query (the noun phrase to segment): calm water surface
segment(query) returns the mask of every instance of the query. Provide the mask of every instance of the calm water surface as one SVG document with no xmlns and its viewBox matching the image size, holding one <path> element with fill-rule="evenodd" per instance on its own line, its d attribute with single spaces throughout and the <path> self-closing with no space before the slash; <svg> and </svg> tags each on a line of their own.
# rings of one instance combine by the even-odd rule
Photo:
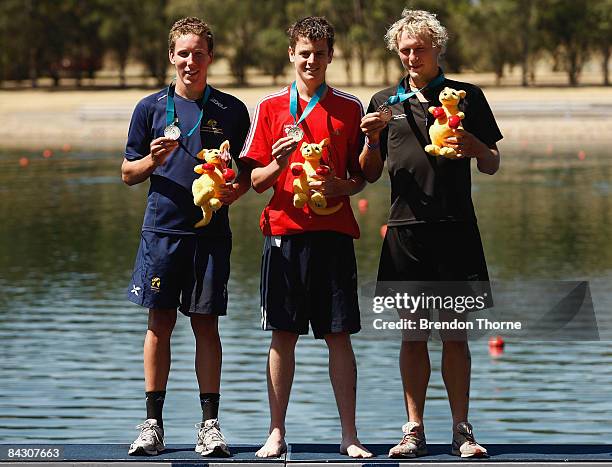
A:
<svg viewBox="0 0 612 467">
<path fill-rule="evenodd" d="M 147 313 L 123 299 L 137 246 L 148 184 L 129 188 L 119 181 L 120 156 L 111 154 L 59 153 L 46 161 L 38 154 L 0 153 L 0 442 L 130 442 L 138 432 L 133 427 L 143 419 L 142 347 Z M 612 337 L 609 311 L 612 307 L 612 191 L 612 162 L 602 147 L 585 148 L 587 158 L 580 160 L 573 149 L 548 155 L 538 150 L 505 150 L 503 170 L 494 177 L 474 175 L 474 197 L 492 278 L 504 280 L 555 279 L 589 280 L 602 338 L 602 342 L 509 342 L 502 357 L 492 358 L 484 341 L 471 343 L 473 359 L 471 417 L 481 442 L 609 443 L 611 437 Z M 268 423 L 265 368 L 269 334 L 259 330 L 258 290 L 261 237 L 258 227 L 258 216 L 269 195 L 250 194 L 231 209 L 234 237 L 229 316 L 221 320 L 223 348 L 222 426 L 231 442 L 256 443 L 264 441 Z M 399 342 L 359 335 L 353 339 L 359 367 L 358 424 L 363 442 L 397 441 L 405 417 L 397 361 Z M 288 438 L 295 442 L 336 442 L 339 437 L 339 422 L 327 373 L 327 351 L 323 344 L 305 336 L 298 344 L 296 377 L 288 414 Z M 194 341 L 187 318 L 179 318 L 173 338 L 173 360 L 165 412 L 167 443 L 184 443 L 196 439 L 193 424 L 199 421 L 200 410 L 193 366 Z M 367 214 L 357 214 L 363 236 L 356 244 L 361 283 L 374 280 L 381 243 L 379 230 L 387 215 L 389 188 L 387 176 L 358 196 L 370 200 Z M 431 442 L 449 442 L 450 414 L 440 374 L 440 343 L 431 342 L 432 374 L 426 410 L 427 435 Z M 17 158 L 30 156 L 30 166 L 19 168 Z M 364 324 L 371 312 L 363 305 Z"/>
</svg>

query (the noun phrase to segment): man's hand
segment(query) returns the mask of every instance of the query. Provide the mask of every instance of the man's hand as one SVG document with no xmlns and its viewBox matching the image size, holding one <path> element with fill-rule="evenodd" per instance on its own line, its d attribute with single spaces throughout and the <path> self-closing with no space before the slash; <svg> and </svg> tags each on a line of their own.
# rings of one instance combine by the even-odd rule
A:
<svg viewBox="0 0 612 467">
<path fill-rule="evenodd" d="M 297 148 L 299 142 L 295 141 L 291 136 L 287 136 L 279 139 L 273 144 L 272 149 L 272 157 L 276 160 L 279 165 L 286 166 L 290 156 Z"/>
<path fill-rule="evenodd" d="M 330 168 L 330 172 L 326 175 L 315 175 L 312 177 L 316 180 L 309 182 L 309 186 L 313 191 L 315 190 L 327 197 L 334 197 L 347 195 L 347 180 L 341 179 L 335 176 L 334 172 Z"/>
<path fill-rule="evenodd" d="M 165 137 L 160 137 L 153 140 L 150 144 L 150 153 L 153 163 L 156 167 L 164 164 L 167 158 L 178 146 L 178 141 Z"/>
<path fill-rule="evenodd" d="M 231 205 L 239 197 L 237 191 L 232 183 L 227 183 L 219 187 L 219 194 L 218 198 L 223 204 L 227 205 Z"/>
<path fill-rule="evenodd" d="M 374 112 L 366 114 L 362 117 L 360 127 L 363 133 L 367 136 L 369 140 L 376 143 L 379 140 L 380 132 L 387 126 L 388 122 L 381 119 L 380 116 L 380 112 Z"/>
<path fill-rule="evenodd" d="M 477 158 L 477 167 L 480 172 L 492 175 L 499 169 L 500 163 L 500 155 L 496 145 L 489 147 L 471 133 L 461 129 L 453 130 L 454 136 L 445 137 L 445 143 L 450 147 L 454 148 L 457 152 L 465 157 L 473 158 Z"/>
<path fill-rule="evenodd" d="M 445 145 L 446 145 L 456 150 L 458 154 L 460 154 L 466 157 L 481 158 L 490 156 L 490 149 L 481 141 L 471 133 L 461 129 L 453 130 L 453 136 L 445 137 Z"/>
<path fill-rule="evenodd" d="M 299 142 L 295 141 L 292 137 L 287 136 L 278 139 L 272 146 L 272 160 L 265 166 L 252 168 L 251 177 L 251 184 L 256 192 L 261 193 L 272 186 L 283 171 L 287 166 L 291 155 L 297 148 Z"/>
</svg>

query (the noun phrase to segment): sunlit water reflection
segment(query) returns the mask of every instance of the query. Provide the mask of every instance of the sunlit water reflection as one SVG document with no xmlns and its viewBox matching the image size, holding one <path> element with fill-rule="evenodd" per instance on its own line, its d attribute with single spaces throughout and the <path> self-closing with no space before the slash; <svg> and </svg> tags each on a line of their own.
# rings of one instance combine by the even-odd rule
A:
<svg viewBox="0 0 612 467">
<path fill-rule="evenodd" d="M 138 242 L 147 186 L 122 186 L 118 173 L 120 160 L 116 155 L 72 153 L 55 155 L 47 161 L 32 153 L 29 167 L 19 168 L 16 154 L 0 154 L 0 292 L 0 439 L 4 442 L 28 441 L 129 443 L 137 433 L 133 427 L 143 419 L 142 345 L 147 313 L 123 299 Z M 572 151 L 552 155 L 514 151 L 504 154 L 503 170 L 493 177 L 474 174 L 474 197 L 491 275 L 498 280 L 561 279 L 589 280 L 603 341 L 561 343 L 509 342 L 502 357 L 490 358 L 485 341 L 471 343 L 473 363 L 471 417 L 482 442 L 607 443 L 612 435 L 610 392 L 612 385 L 610 311 L 612 299 L 611 193 L 612 165 L 603 148 L 586 148 L 588 157 L 580 161 Z M 233 207 L 231 215 L 234 238 L 229 314 L 220 324 L 224 349 L 222 401 L 222 426 L 232 442 L 255 443 L 264 440 L 268 423 L 265 364 L 269 334 L 259 330 L 258 290 L 261 235 L 258 229 L 258 216 L 269 195 L 250 194 Z M 397 440 L 405 418 L 397 360 L 399 342 L 358 335 L 353 339 L 359 367 L 358 426 L 364 442 L 389 442 Z M 336 442 L 339 438 L 339 422 L 327 373 L 326 346 L 306 336 L 298 344 L 296 377 L 288 414 L 289 441 Z M 183 443 L 196 439 L 193 425 L 201 417 L 193 365 L 194 340 L 186 318 L 178 321 L 173 338 L 173 362 L 165 411 L 167 443 Z M 357 196 L 369 199 L 368 213 L 357 213 L 363 236 L 356 244 L 361 283 L 374 279 L 381 242 L 379 231 L 388 211 L 389 185 L 386 177 Z M 426 409 L 427 438 L 432 442 L 449 442 L 450 414 L 440 374 L 440 343 L 431 342 L 433 370 Z M 366 325 L 372 311 L 362 306 L 362 317 Z"/>
</svg>

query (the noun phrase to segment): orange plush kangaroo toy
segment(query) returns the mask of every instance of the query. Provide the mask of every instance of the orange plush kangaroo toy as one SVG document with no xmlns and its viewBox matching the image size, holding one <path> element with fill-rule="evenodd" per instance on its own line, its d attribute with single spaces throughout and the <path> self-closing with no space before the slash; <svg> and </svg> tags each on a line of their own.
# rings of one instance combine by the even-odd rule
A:
<svg viewBox="0 0 612 467">
<path fill-rule="evenodd" d="M 449 158 L 455 159 L 461 157 L 453 148 L 444 146 L 446 137 L 453 136 L 453 129 L 463 129 L 461 122 L 466 115 L 457 108 L 461 98 L 465 98 L 466 92 L 462 90 L 458 91 L 449 87 L 445 87 L 441 92 L 439 97 L 442 107 L 429 107 L 428 111 L 436 118 L 429 130 L 430 139 L 432 144 L 427 145 L 424 149 L 429 155 L 440 155 Z"/>
<path fill-rule="evenodd" d="M 290 167 L 292 174 L 296 177 L 293 183 L 293 193 L 294 191 L 293 203 L 295 207 L 301 209 L 306 203 L 312 211 L 319 215 L 330 215 L 341 209 L 343 203 L 341 202 L 332 207 L 327 207 L 327 200 L 323 194 L 309 187 L 309 182 L 318 180 L 313 176 L 317 175 L 324 176 L 330 173 L 329 167 L 320 164 L 323 148 L 329 144 L 329 139 L 325 138 L 319 144 L 303 142 L 300 151 L 305 161 L 303 163 L 297 162 L 292 163 Z"/>
<path fill-rule="evenodd" d="M 212 217 L 212 213 L 218 210 L 224 204 L 218 199 L 219 193 L 219 188 L 236 177 L 235 171 L 226 167 L 226 161 L 230 159 L 229 153 L 230 143 L 226 140 L 221 145 L 219 149 L 203 149 L 196 155 L 200 159 L 205 160 L 205 163 L 194 166 L 194 171 L 202 176 L 193 181 L 192 187 L 192 191 L 194 199 L 194 204 L 201 207 L 203 214 L 203 218 L 193 226 L 197 228 L 207 225 L 210 221 Z"/>
</svg>

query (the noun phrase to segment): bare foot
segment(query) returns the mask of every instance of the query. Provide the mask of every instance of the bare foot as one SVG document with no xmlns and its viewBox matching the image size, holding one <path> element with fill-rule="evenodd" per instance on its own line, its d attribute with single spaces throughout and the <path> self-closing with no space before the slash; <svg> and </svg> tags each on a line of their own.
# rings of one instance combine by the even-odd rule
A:
<svg viewBox="0 0 612 467">
<path fill-rule="evenodd" d="M 340 454 L 347 455 L 353 458 L 370 458 L 374 455 L 366 449 L 360 442 L 356 437 L 352 438 L 343 439 L 342 443 L 340 447 Z"/>
<path fill-rule="evenodd" d="M 284 438 L 277 430 L 273 430 L 264 445 L 256 452 L 256 456 L 262 458 L 279 457 L 287 451 L 287 446 Z"/>
</svg>

